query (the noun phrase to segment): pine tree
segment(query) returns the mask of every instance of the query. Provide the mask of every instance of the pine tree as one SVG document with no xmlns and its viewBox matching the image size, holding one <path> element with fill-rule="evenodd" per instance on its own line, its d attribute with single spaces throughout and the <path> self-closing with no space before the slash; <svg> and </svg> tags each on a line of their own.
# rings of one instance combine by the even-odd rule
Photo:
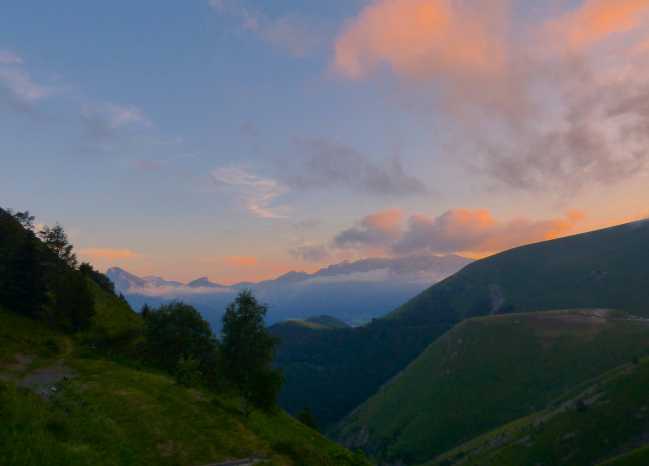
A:
<svg viewBox="0 0 649 466">
<path fill-rule="evenodd" d="M 43 308 L 49 301 L 43 267 L 37 245 L 37 241 L 32 231 L 26 230 L 22 242 L 15 252 L 9 266 L 3 291 L 5 304 L 15 311 L 26 315 L 37 316 L 41 314 Z"/>
</svg>

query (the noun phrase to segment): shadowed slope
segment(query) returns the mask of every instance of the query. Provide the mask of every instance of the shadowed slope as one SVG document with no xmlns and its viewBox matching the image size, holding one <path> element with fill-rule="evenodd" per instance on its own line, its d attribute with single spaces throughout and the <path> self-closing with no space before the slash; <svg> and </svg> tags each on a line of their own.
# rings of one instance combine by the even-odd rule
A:
<svg viewBox="0 0 649 466">
<path fill-rule="evenodd" d="M 353 448 L 362 448 L 377 459 L 392 463 L 400 459 L 410 463 L 422 462 L 438 455 L 464 441 L 544 407 L 560 396 L 567 389 L 640 356 L 649 354 L 649 323 L 641 319 L 627 320 L 620 312 L 600 310 L 582 310 L 535 313 L 475 318 L 466 320 L 438 339 L 396 378 L 383 386 L 381 390 L 349 415 L 331 433 L 340 443 Z"/>
</svg>

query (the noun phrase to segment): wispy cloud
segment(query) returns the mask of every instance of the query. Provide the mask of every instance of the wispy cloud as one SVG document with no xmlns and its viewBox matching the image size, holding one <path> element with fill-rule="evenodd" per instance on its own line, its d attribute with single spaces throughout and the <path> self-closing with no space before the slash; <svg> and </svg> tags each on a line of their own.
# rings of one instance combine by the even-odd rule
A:
<svg viewBox="0 0 649 466">
<path fill-rule="evenodd" d="M 222 256 L 224 257 L 210 258 L 200 258 L 199 261 L 203 263 L 222 265 L 237 266 L 253 266 L 258 264 L 258 259 L 253 256 Z"/>
<path fill-rule="evenodd" d="M 214 180 L 219 184 L 226 184 L 237 190 L 240 194 L 239 199 L 243 208 L 253 213 L 259 217 L 268 218 L 286 218 L 291 210 L 288 206 L 271 207 L 271 203 L 278 197 L 290 192 L 290 188 L 284 184 L 274 179 L 262 177 L 249 173 L 240 167 L 225 167 L 216 170 L 211 173 Z"/>
<path fill-rule="evenodd" d="M 28 100 L 36 100 L 47 96 L 52 93 L 53 89 L 49 87 L 35 84 L 32 80 L 30 76 L 26 71 L 17 69 L 0 69 L 0 79 L 4 80 L 17 95 Z"/>
<path fill-rule="evenodd" d="M 332 257 L 324 245 L 309 243 L 307 243 L 288 250 L 291 255 L 304 261 L 313 262 L 323 262 L 331 259 Z"/>
<path fill-rule="evenodd" d="M 138 169 L 147 170 L 160 170 L 162 165 L 161 164 L 161 163 L 142 158 L 137 159 L 137 167 Z"/>
<path fill-rule="evenodd" d="M 318 219 L 313 218 L 301 221 L 292 224 L 292 228 L 297 229 L 316 229 L 320 228 L 323 224 L 323 221 L 319 219 Z"/>
<path fill-rule="evenodd" d="M 9 50 L 0 49 L 0 64 L 15 64 L 22 63 L 23 59 Z"/>
<path fill-rule="evenodd" d="M 132 253 L 130 250 L 122 250 L 100 249 L 87 249 L 83 250 L 79 250 L 78 253 L 86 256 L 98 258 L 112 259 L 125 258 L 137 258 L 142 257 L 141 255 Z"/>
<path fill-rule="evenodd" d="M 44 117 L 38 112 L 34 106 L 34 102 L 48 96 L 54 92 L 54 89 L 48 86 L 36 84 L 32 79 L 30 75 L 23 67 L 23 59 L 11 51 L 0 49 L 0 106 L 5 108 L 13 113 L 36 120 L 44 120 Z"/>
<path fill-rule="evenodd" d="M 578 222 L 586 219 L 585 215 L 577 210 L 566 211 L 566 219 L 539 220 L 535 221 L 523 216 L 505 222 L 501 222 L 493 218 L 490 212 L 483 209 L 473 210 L 454 208 L 435 218 L 430 218 L 422 213 L 410 216 L 405 229 L 400 226 L 400 219 L 395 212 L 388 210 L 365 217 L 358 226 L 342 232 L 333 239 L 332 246 L 340 248 L 355 248 L 380 247 L 391 254 L 407 254 L 423 251 L 428 251 L 436 254 L 457 253 L 482 254 L 499 252 L 514 247 L 564 236 L 572 231 Z"/>
<path fill-rule="evenodd" d="M 271 18 L 259 9 L 245 6 L 245 2 L 234 0 L 211 0 L 207 3 L 219 13 L 226 13 L 240 19 L 240 28 L 244 31 L 251 31 L 263 40 L 272 44 L 296 57 L 303 57 L 315 47 L 324 43 L 322 35 L 317 32 L 317 25 L 312 19 L 304 17 L 298 13 L 294 13 L 277 18 Z"/>
</svg>

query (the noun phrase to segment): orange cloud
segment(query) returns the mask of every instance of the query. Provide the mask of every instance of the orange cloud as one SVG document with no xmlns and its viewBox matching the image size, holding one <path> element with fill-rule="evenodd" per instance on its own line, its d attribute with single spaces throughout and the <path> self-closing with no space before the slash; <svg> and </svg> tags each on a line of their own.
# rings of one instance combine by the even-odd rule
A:
<svg viewBox="0 0 649 466">
<path fill-rule="evenodd" d="M 248 256 L 223 256 L 225 257 L 209 258 L 203 258 L 197 259 L 203 263 L 219 265 L 238 266 L 254 266 L 258 264 L 258 260 L 256 257 Z"/>
<path fill-rule="evenodd" d="M 397 253 L 407 253 L 426 248 L 435 253 L 449 253 L 466 252 L 476 254 L 494 253 L 526 244 L 553 239 L 563 236 L 572 230 L 577 222 L 588 218 L 579 210 L 566 211 L 566 220 L 547 220 L 533 221 L 524 216 L 519 217 L 504 223 L 495 220 L 487 210 L 480 209 L 473 211 L 467 209 L 455 208 L 434 219 L 421 214 L 412 216 L 409 220 L 409 227 L 402 240 L 393 245 L 392 250 Z"/>
<path fill-rule="evenodd" d="M 335 49 L 334 68 L 339 74 L 354 78 L 364 77 L 382 62 L 389 64 L 397 73 L 419 80 L 426 79 L 450 70 L 464 74 L 491 74 L 502 66 L 505 59 L 503 45 L 507 28 L 507 2 L 502 0 L 490 1 L 488 6 L 483 2 L 464 0 L 376 0 L 366 6 L 356 18 L 348 24 L 336 40 Z"/>
<path fill-rule="evenodd" d="M 361 228 L 356 227 L 342 232 L 334 238 L 333 245 L 342 248 L 351 248 L 364 252 L 381 250 L 393 254 L 406 254 L 426 250 L 436 254 L 461 253 L 475 257 L 487 255 L 526 244 L 558 238 L 571 232 L 577 223 L 587 218 L 585 214 L 578 210 L 570 210 L 565 213 L 565 219 L 557 219 L 533 221 L 522 215 L 505 223 L 494 219 L 490 212 L 484 209 L 470 210 L 456 207 L 435 218 L 430 218 L 422 213 L 410 216 L 406 231 L 399 230 L 399 236 L 387 234 L 382 222 L 361 222 Z M 392 208 L 367 217 L 371 218 L 377 214 L 379 219 L 388 211 L 396 218 Z"/>
<path fill-rule="evenodd" d="M 92 257 L 105 258 L 109 259 L 126 258 L 138 258 L 142 256 L 138 254 L 134 254 L 129 250 L 121 250 L 99 249 L 88 249 L 78 251 L 79 254 L 81 254 Z"/>
<path fill-rule="evenodd" d="M 230 256 L 232 257 L 224 257 L 222 258 L 225 264 L 229 265 L 240 266 L 250 266 L 258 264 L 258 259 L 255 257 L 246 256 L 248 257 Z"/>
<path fill-rule="evenodd" d="M 360 222 L 362 226 L 384 232 L 397 238 L 402 237 L 403 233 L 399 225 L 403 218 L 403 208 L 399 206 L 392 208 L 383 210 L 367 216 Z"/>
<path fill-rule="evenodd" d="M 565 27 L 568 36 L 569 44 L 573 46 L 582 46 L 591 44 L 600 39 L 615 33 L 625 32 L 637 28 L 646 23 L 649 18 L 649 0 L 587 0 L 580 8 L 559 21 L 557 25 Z"/>
</svg>

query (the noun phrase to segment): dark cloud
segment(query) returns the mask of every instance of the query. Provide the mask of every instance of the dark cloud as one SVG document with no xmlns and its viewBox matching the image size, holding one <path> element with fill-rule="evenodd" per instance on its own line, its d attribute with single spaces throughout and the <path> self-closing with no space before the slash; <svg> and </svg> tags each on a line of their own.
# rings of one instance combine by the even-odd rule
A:
<svg viewBox="0 0 649 466">
<path fill-rule="evenodd" d="M 292 188 L 299 189 L 324 188 L 334 186 L 343 186 L 358 191 L 370 194 L 399 196 L 425 195 L 431 192 L 424 183 L 412 175 L 406 172 L 399 157 L 395 155 L 387 162 L 376 162 L 371 160 L 358 151 L 342 145 L 330 143 L 321 139 L 307 140 L 298 139 L 296 143 L 300 155 L 298 161 L 293 160 L 289 163 L 285 163 L 285 172 L 282 178 L 285 183 Z"/>
<path fill-rule="evenodd" d="M 244 122 L 241 126 L 241 131 L 246 135 L 250 137 L 258 137 L 259 133 L 258 129 L 253 126 L 249 123 L 248 122 Z"/>
<path fill-rule="evenodd" d="M 396 237 L 390 233 L 370 227 L 354 227 L 342 232 L 333 238 L 332 245 L 338 248 L 355 248 L 360 246 L 365 247 L 388 247 L 396 241 Z"/>
<path fill-rule="evenodd" d="M 300 258 L 305 261 L 315 262 L 319 262 L 330 259 L 331 256 L 323 245 L 304 245 L 289 250 L 289 253 L 295 257 Z"/>
<path fill-rule="evenodd" d="M 322 226 L 323 222 L 323 221 L 319 219 L 315 219 L 311 218 L 313 219 L 308 219 L 303 221 L 297 222 L 292 224 L 292 228 L 295 229 L 316 229 Z"/>
<path fill-rule="evenodd" d="M 611 185 L 621 182 L 645 170 L 649 161 L 649 86 L 645 85 L 637 87 L 619 84 L 598 86 L 591 83 L 591 90 L 583 97 L 568 102 L 566 118 L 546 131 L 519 131 L 505 144 L 482 138 L 478 139 L 483 157 L 480 162 L 472 164 L 474 170 L 508 187 L 535 192 L 552 192 L 570 196 L 592 183 Z"/>
</svg>

